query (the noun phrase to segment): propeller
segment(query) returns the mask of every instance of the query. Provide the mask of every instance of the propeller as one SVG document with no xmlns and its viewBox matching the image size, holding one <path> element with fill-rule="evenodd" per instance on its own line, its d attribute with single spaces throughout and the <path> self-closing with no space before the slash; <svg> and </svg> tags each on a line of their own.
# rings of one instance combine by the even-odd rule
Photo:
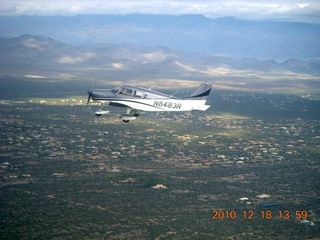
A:
<svg viewBox="0 0 320 240">
<path fill-rule="evenodd" d="M 92 90 L 91 90 L 87 92 L 89 94 L 87 102 L 87 105 L 89 105 L 90 101 L 92 98 Z"/>
<path fill-rule="evenodd" d="M 87 101 L 87 105 L 89 105 L 90 101 L 92 98 L 93 91 L 94 87 L 94 82 L 91 83 L 91 87 L 90 91 L 86 92 L 89 94 Z"/>
</svg>

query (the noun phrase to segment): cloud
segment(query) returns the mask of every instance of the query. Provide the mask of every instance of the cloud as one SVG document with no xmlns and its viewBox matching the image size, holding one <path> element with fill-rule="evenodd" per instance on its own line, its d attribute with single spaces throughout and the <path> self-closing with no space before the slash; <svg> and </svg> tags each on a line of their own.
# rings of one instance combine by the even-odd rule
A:
<svg viewBox="0 0 320 240">
<path fill-rule="evenodd" d="M 172 14 L 176 15 L 183 14 L 202 14 L 211 17 L 216 17 L 233 16 L 241 18 L 256 19 L 287 19 L 308 21 L 309 17 L 312 21 L 320 19 L 320 1 L 316 0 L 246 0 L 242 1 L 230 0 L 156 0 L 149 1 L 143 0 L 110 0 L 106 1 L 102 0 L 44 0 L 3 0 L 0 9 L 0 15 L 67 15 L 90 14 L 126 14 L 135 13 L 158 14 Z"/>
<path fill-rule="evenodd" d="M 59 63 L 70 64 L 74 64 L 83 62 L 89 59 L 90 59 L 96 55 L 93 53 L 87 52 L 89 53 L 80 54 L 76 57 L 66 56 L 68 55 L 61 57 L 58 61 Z"/>
</svg>

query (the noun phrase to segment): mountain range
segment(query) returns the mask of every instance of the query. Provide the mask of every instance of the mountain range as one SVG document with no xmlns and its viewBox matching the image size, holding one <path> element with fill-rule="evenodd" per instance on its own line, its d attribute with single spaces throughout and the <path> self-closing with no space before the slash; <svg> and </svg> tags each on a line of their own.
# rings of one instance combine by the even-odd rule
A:
<svg viewBox="0 0 320 240">
<path fill-rule="evenodd" d="M 316 58 L 320 57 L 320 25 L 314 24 L 291 22 L 263 21 L 256 21 L 242 20 L 232 17 L 212 19 L 201 15 L 183 15 L 179 16 L 165 15 L 132 14 L 128 15 L 89 15 L 67 16 L 0 16 L 0 37 L 11 38 L 27 34 L 46 36 L 72 45 L 77 45 L 103 43 L 118 44 L 132 44 L 152 48 L 160 46 L 187 52 L 193 52 L 208 56 L 218 56 L 232 58 L 246 58 L 273 59 L 282 61 L 292 58 L 301 59 Z"/>
<path fill-rule="evenodd" d="M 294 78 L 294 74 L 307 74 L 318 79 L 320 72 L 320 59 L 310 59 L 306 60 L 296 59 L 291 59 L 281 62 L 273 60 L 261 60 L 254 58 L 239 59 L 215 56 L 209 56 L 197 53 L 193 53 L 171 49 L 167 47 L 147 47 L 131 44 L 95 44 L 73 45 L 55 40 L 47 37 L 32 35 L 23 35 L 16 38 L 0 38 L 0 68 L 2 76 L 36 76 L 46 78 L 50 78 L 57 77 L 87 79 L 98 78 L 102 79 L 115 77 L 118 78 L 132 78 L 136 77 L 147 78 L 172 78 L 195 79 L 206 79 L 253 76 L 257 75 L 262 76 L 267 75 L 284 74 L 289 78 Z"/>
</svg>

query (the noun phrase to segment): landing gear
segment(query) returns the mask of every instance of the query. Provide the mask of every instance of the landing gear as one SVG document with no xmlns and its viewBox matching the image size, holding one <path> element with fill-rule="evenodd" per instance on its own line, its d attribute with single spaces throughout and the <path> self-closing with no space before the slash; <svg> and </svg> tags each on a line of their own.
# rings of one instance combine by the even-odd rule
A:
<svg viewBox="0 0 320 240">
<path fill-rule="evenodd" d="M 128 107 L 126 109 L 126 114 L 121 115 L 120 118 L 124 123 L 129 123 L 131 120 L 135 120 L 138 116 L 139 117 L 142 112 L 143 114 L 143 111 L 132 109 Z M 102 108 L 98 110 L 93 113 L 98 117 L 102 116 L 102 115 L 110 113 L 109 112 L 109 111 L 103 108 Z"/>
<path fill-rule="evenodd" d="M 101 110 L 96 111 L 94 114 L 99 117 L 100 116 L 104 114 L 108 114 L 109 112 L 110 111 L 103 109 L 99 109 Z"/>
<path fill-rule="evenodd" d="M 141 111 L 129 108 L 126 109 L 126 114 L 120 116 L 120 118 L 124 123 L 128 123 L 129 121 L 134 120 L 138 117 L 140 116 Z"/>
<path fill-rule="evenodd" d="M 127 123 L 131 120 L 135 120 L 137 118 L 135 116 L 126 114 L 121 116 L 120 115 L 120 120 L 121 118 L 123 122 L 126 123 Z"/>
</svg>

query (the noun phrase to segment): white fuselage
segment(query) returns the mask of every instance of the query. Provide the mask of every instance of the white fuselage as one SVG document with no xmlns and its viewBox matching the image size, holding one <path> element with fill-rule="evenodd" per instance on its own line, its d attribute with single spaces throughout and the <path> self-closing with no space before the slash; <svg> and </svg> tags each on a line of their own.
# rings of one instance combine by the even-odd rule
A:
<svg viewBox="0 0 320 240">
<path fill-rule="evenodd" d="M 113 105 L 115 104 L 124 105 L 133 109 L 138 109 L 142 111 L 185 111 L 200 110 L 205 111 L 211 106 L 205 104 L 207 100 L 192 100 L 184 99 L 186 100 L 178 99 L 165 98 L 153 99 L 145 99 L 137 98 L 133 99 L 129 98 L 127 99 L 108 99 L 108 101 L 102 100 L 98 101 L 104 104 Z"/>
</svg>

